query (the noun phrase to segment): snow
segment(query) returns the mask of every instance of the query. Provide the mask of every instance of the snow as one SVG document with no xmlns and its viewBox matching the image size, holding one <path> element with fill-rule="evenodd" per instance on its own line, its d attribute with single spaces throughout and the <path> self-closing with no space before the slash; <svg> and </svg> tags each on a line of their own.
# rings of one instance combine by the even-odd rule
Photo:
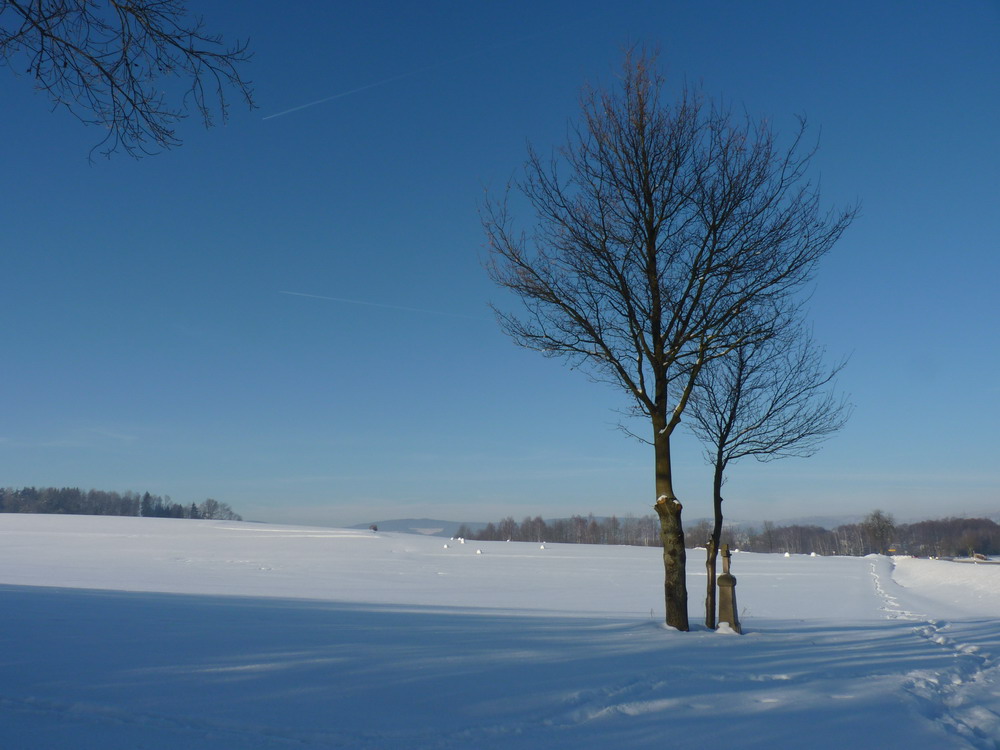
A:
<svg viewBox="0 0 1000 750">
<path fill-rule="evenodd" d="M 835 558 L 738 553 L 732 559 L 745 635 L 699 628 L 684 634 L 662 626 L 662 561 L 657 549 L 505 542 L 443 546 L 438 538 L 401 534 L 210 521 L 0 514 L 0 748 L 255 750 L 286 748 L 617 748 L 996 748 L 1000 733 L 1000 566 L 883 557 Z M 688 555 L 692 622 L 698 622 L 705 576 L 699 555 Z"/>
<path fill-rule="evenodd" d="M 922 595 L 922 611 L 930 611 L 940 617 L 961 615 L 967 617 L 987 615 L 1000 619 L 1000 564 L 962 563 L 943 563 L 939 561 L 899 557 L 894 559 L 896 567 L 894 577 L 900 584 L 908 588 L 919 588 Z"/>
</svg>

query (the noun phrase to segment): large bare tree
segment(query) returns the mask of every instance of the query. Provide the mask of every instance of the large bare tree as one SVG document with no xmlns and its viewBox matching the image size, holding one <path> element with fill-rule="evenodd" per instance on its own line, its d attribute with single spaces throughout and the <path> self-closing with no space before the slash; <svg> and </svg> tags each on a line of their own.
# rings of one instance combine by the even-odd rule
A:
<svg viewBox="0 0 1000 750">
<path fill-rule="evenodd" d="M 501 326 L 517 343 L 584 368 L 593 377 L 621 388 L 629 395 L 631 413 L 647 420 L 647 441 L 653 445 L 656 508 L 663 547 L 666 623 L 678 629 L 689 629 L 682 506 L 674 492 L 670 443 L 703 366 L 748 342 L 772 338 L 785 309 L 850 222 L 854 211 L 821 212 L 819 192 L 805 175 L 814 150 L 801 148 L 805 122 L 785 148 L 779 145 L 770 125 L 707 102 L 699 92 L 683 91 L 672 104 L 662 100 L 663 80 L 652 55 L 627 54 L 619 87 L 584 91 L 580 119 L 566 143 L 547 160 L 530 148 L 523 178 L 514 187 L 531 205 L 536 219 L 530 232 L 516 228 L 507 199 L 485 205 L 483 219 L 491 251 L 488 267 L 493 280 L 522 299 L 524 313 L 497 312 Z"/>
<path fill-rule="evenodd" d="M 750 456 L 764 462 L 785 457 L 807 457 L 813 455 L 824 441 L 845 424 L 850 412 L 849 403 L 834 394 L 830 384 L 844 365 L 843 361 L 828 367 L 823 363 L 823 353 L 796 317 L 792 317 L 769 339 L 744 341 L 724 357 L 715 359 L 704 368 L 693 392 L 686 424 L 703 443 L 707 460 L 713 467 L 713 499 L 714 521 L 707 551 L 706 627 L 716 627 L 716 584 L 717 560 L 723 525 L 723 488 L 727 469 L 732 462 Z"/>
<path fill-rule="evenodd" d="M 46 92 L 56 107 L 64 107 L 84 123 L 98 125 L 107 132 L 95 148 L 108 155 L 120 149 L 135 157 L 179 145 L 174 125 L 193 107 L 207 128 L 213 124 L 216 112 L 224 122 L 229 112 L 225 89 L 233 88 L 250 107 L 254 106 L 250 82 L 241 77 L 240 68 L 251 58 L 245 42 L 225 47 L 221 37 L 207 32 L 201 19 L 189 16 L 183 0 L 0 0 L 0 63 L 31 77 L 37 88 Z M 165 90 L 171 88 L 170 78 L 180 79 L 179 104 L 170 104 Z"/>
<path fill-rule="evenodd" d="M 585 90 L 579 119 L 566 144 L 547 159 L 530 149 L 523 177 L 513 188 L 529 202 L 536 219 L 530 231 L 516 228 L 507 199 L 487 203 L 482 214 L 491 252 L 488 268 L 494 282 L 518 295 L 525 311 L 517 314 L 496 310 L 502 328 L 519 344 L 584 368 L 593 378 L 613 384 L 628 393 L 631 413 L 645 419 L 654 455 L 655 507 L 660 519 L 665 574 L 664 585 L 667 625 L 688 630 L 686 563 L 681 505 L 673 489 L 670 442 L 703 366 L 746 342 L 770 338 L 787 302 L 811 276 L 820 258 L 832 247 L 851 220 L 853 212 L 821 213 L 819 192 L 804 176 L 813 151 L 801 151 L 804 122 L 788 147 L 780 148 L 768 122 L 756 122 L 708 102 L 697 92 L 683 91 L 672 104 L 662 98 L 664 83 L 653 55 L 627 54 L 619 86 L 609 90 Z"/>
</svg>

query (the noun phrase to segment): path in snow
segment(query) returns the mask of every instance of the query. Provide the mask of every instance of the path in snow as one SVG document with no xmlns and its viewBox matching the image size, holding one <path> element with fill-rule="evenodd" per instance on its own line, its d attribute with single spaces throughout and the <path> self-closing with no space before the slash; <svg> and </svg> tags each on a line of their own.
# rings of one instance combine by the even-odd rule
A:
<svg viewBox="0 0 1000 750">
<path fill-rule="evenodd" d="M 916 669 L 908 673 L 903 687 L 914 697 L 922 714 L 981 750 L 997 750 L 1000 746 L 1000 716 L 994 708 L 1000 695 L 1000 660 L 980 644 L 996 645 L 997 621 L 991 617 L 967 620 L 958 625 L 909 609 L 914 605 L 934 606 L 917 592 L 909 592 L 894 577 L 898 561 L 901 566 L 933 566 L 924 571 L 932 574 L 923 578 L 950 581 L 951 607 L 959 606 L 963 593 L 966 599 L 975 594 L 978 585 L 955 586 L 955 578 L 966 578 L 979 585 L 985 577 L 995 587 L 1000 585 L 1000 575 L 985 567 L 958 568 L 960 564 L 941 561 L 916 561 L 906 558 L 891 558 L 870 556 L 871 572 L 876 590 L 884 600 L 884 610 L 888 619 L 914 623 L 912 633 L 930 648 L 943 650 L 950 658 L 950 664 L 943 670 Z M 924 588 L 942 594 L 939 583 Z M 904 607 L 900 600 L 907 600 L 911 603 Z M 911 572 L 908 580 L 915 580 Z"/>
</svg>

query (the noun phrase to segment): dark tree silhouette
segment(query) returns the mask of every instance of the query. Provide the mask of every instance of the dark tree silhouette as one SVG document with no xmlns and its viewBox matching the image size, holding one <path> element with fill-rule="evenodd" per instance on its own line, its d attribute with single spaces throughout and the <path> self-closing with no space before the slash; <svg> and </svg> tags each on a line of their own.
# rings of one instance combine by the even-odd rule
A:
<svg viewBox="0 0 1000 750">
<path fill-rule="evenodd" d="M 225 122 L 228 115 L 227 88 L 233 88 L 249 107 L 254 107 L 251 85 L 239 71 L 250 58 L 246 42 L 224 47 L 221 35 L 208 34 L 200 17 L 190 17 L 182 0 L 0 0 L 0 63 L 31 77 L 37 89 L 47 92 L 56 107 L 64 107 L 84 123 L 97 125 L 107 132 L 95 149 L 107 155 L 120 149 L 136 158 L 181 144 L 174 126 L 193 107 L 207 128 L 213 124 L 216 114 Z M 165 90 L 173 79 L 183 81 L 179 104 L 170 104 Z"/>
</svg>

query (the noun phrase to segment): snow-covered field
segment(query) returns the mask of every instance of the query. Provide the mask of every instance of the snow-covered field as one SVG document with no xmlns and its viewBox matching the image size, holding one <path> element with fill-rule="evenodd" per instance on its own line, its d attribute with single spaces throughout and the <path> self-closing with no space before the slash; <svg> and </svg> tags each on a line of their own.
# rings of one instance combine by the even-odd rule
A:
<svg viewBox="0 0 1000 750">
<path fill-rule="evenodd" d="M 447 542 L 439 538 L 342 530 L 183 520 L 0 515 L 0 749 L 119 750 L 251 750 L 257 748 L 564 748 L 576 750 L 642 748 L 907 748 L 1000 748 L 1000 566 L 872 557 L 863 559 L 741 554 L 732 559 L 745 636 L 697 630 L 683 634 L 662 627 L 662 561 L 656 549 L 511 543 Z M 692 623 L 699 620 L 704 579 L 701 551 L 689 556 Z"/>
</svg>

